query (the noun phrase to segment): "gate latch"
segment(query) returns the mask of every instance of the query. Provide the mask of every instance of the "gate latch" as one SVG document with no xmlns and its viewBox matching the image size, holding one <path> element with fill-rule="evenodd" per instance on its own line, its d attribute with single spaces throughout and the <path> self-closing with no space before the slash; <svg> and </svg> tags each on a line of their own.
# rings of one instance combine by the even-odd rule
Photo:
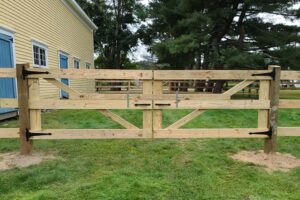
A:
<svg viewBox="0 0 300 200">
<path fill-rule="evenodd" d="M 262 132 L 251 132 L 248 134 L 252 135 L 256 135 L 254 134 L 259 135 L 267 135 L 271 140 L 273 133 L 272 129 L 271 127 L 268 131 Z"/>
<path fill-rule="evenodd" d="M 272 71 L 272 72 L 263 73 L 259 74 L 252 74 L 252 76 L 268 76 L 272 78 L 272 80 L 276 80 L 275 79 L 276 72 L 274 68 Z"/>
<path fill-rule="evenodd" d="M 26 140 L 29 141 L 31 137 L 38 136 L 42 136 L 53 135 L 50 133 L 33 133 L 28 130 L 30 129 L 26 129 L 26 133 L 25 131 L 26 136 Z"/>
<path fill-rule="evenodd" d="M 22 73 L 23 79 L 24 81 L 25 79 L 28 75 L 39 74 L 49 74 L 49 72 L 47 71 L 43 72 L 35 71 L 31 71 L 27 70 L 24 66 L 22 69 Z"/>
</svg>

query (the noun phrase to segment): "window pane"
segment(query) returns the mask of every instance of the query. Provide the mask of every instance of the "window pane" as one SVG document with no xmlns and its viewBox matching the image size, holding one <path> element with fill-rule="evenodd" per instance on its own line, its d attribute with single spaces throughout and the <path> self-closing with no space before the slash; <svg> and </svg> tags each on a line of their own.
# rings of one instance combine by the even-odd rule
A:
<svg viewBox="0 0 300 200">
<path fill-rule="evenodd" d="M 46 60 L 45 49 L 40 48 L 40 62 L 41 66 L 46 66 Z"/>
<path fill-rule="evenodd" d="M 39 60 L 39 47 L 35 46 L 33 46 L 34 56 L 34 64 L 36 65 L 40 65 Z"/>
<path fill-rule="evenodd" d="M 74 67 L 75 69 L 79 69 L 80 65 L 79 67 L 79 61 L 78 60 L 74 60 Z"/>
</svg>

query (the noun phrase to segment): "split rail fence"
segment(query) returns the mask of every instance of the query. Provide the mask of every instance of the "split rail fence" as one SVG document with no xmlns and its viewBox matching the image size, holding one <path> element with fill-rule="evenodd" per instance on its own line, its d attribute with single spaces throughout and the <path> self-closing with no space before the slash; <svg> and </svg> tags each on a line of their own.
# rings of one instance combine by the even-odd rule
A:
<svg viewBox="0 0 300 200">
<path fill-rule="evenodd" d="M 300 127 L 277 127 L 278 113 L 278 108 L 300 108 L 300 100 L 279 100 L 280 80 L 300 80 L 300 71 L 281 71 L 279 66 L 269 66 L 269 70 L 178 70 L 174 71 L 166 70 L 107 70 L 85 69 L 46 69 L 32 68 L 27 64 L 20 64 L 14 69 L 0 69 L 0 78 L 17 78 L 18 99 L 0 99 L 0 108 L 19 108 L 19 128 L 10 128 L 0 129 L 0 138 L 20 138 L 21 154 L 30 154 L 32 150 L 32 139 L 98 139 L 121 138 L 258 138 L 265 138 L 265 152 L 275 152 L 277 136 L 300 136 Z M 42 130 L 41 113 L 42 109 L 98 109 L 101 113 L 122 125 L 125 129 L 54 129 Z M 186 129 L 180 128 L 209 109 L 251 109 L 258 110 L 258 128 L 218 128 Z M 142 94 L 128 92 L 124 94 L 101 94 L 97 93 L 85 94 L 77 91 L 60 82 L 62 78 L 76 79 L 119 80 L 129 81 L 134 80 L 142 81 Z M 182 94 L 177 91 L 173 94 L 163 94 L 163 81 L 174 81 L 178 80 L 230 80 L 241 80 L 238 84 L 221 94 L 206 93 Z M 42 99 L 39 94 L 40 88 L 39 79 L 44 79 L 55 86 L 69 93 L 70 99 Z M 109 109 L 138 109 L 143 110 L 143 127 L 139 128 L 111 111 Z M 166 128 L 162 127 L 162 113 L 163 109 L 193 109 L 193 111 Z M 232 99 L 232 96 L 254 82 L 259 82 L 259 99 Z"/>
</svg>

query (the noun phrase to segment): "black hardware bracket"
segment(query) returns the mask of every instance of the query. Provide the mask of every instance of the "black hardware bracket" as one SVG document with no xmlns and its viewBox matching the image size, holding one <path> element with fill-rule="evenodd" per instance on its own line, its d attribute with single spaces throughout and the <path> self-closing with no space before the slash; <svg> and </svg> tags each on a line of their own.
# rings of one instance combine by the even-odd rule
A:
<svg viewBox="0 0 300 200">
<path fill-rule="evenodd" d="M 272 71 L 272 72 L 263 73 L 259 74 L 252 74 L 252 76 L 267 76 L 271 77 L 274 82 L 275 78 L 276 72 L 274 68 Z"/>
<path fill-rule="evenodd" d="M 28 130 L 30 129 L 26 129 L 26 133 L 25 131 L 26 136 L 26 140 L 29 141 L 31 137 L 38 136 L 42 136 L 53 135 L 50 133 L 33 133 Z"/>
<path fill-rule="evenodd" d="M 251 132 L 248 134 L 253 135 L 267 135 L 271 140 L 273 133 L 273 131 L 271 127 L 268 131 L 262 132 Z"/>
<path fill-rule="evenodd" d="M 155 106 L 171 106 L 171 104 L 168 104 L 156 103 Z"/>
<path fill-rule="evenodd" d="M 32 71 L 27 70 L 23 65 L 22 72 L 23 80 L 25 80 L 28 75 L 39 74 L 49 74 L 49 72 L 48 71 L 44 72 Z"/>
<path fill-rule="evenodd" d="M 136 103 L 135 105 L 136 107 L 141 106 L 151 106 L 151 104 L 148 104 L 144 103 L 146 104 L 140 103 L 141 104 Z"/>
</svg>

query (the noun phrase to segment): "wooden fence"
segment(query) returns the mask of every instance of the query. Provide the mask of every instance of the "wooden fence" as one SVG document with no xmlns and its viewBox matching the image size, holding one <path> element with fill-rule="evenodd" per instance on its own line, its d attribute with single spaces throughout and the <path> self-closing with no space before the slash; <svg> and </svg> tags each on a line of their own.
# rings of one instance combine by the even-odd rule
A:
<svg viewBox="0 0 300 200">
<path fill-rule="evenodd" d="M 276 148 L 276 142 L 277 136 L 300 136 L 300 127 L 277 127 L 278 108 L 300 108 L 300 100 L 279 100 L 279 94 L 280 80 L 300 80 L 300 71 L 281 71 L 279 66 L 270 66 L 268 70 L 184 70 L 180 71 L 160 70 L 117 70 L 75 69 L 50 69 L 30 68 L 29 65 L 19 64 L 16 69 L 0 69 L 0 78 L 12 77 L 17 78 L 18 92 L 18 99 L 0 99 L 0 108 L 18 108 L 20 125 L 18 129 L 0 129 L 0 138 L 11 138 L 20 137 L 21 154 L 30 154 L 32 150 L 32 139 L 92 139 L 125 138 L 258 138 L 265 138 L 265 152 L 274 152 Z M 125 129 L 53 129 L 43 130 L 41 122 L 41 109 L 98 109 L 101 113 L 122 125 Z M 258 109 L 258 128 L 181 129 L 183 125 L 210 109 Z M 124 94 L 103 94 L 95 93 L 89 94 L 81 93 L 60 82 L 60 78 L 79 79 L 122 80 L 126 81 L 137 80 L 142 82 L 142 94 L 128 92 Z M 173 94 L 163 94 L 163 81 L 174 81 L 178 80 L 241 80 L 238 84 L 221 94 L 207 94 L 203 93 L 187 94 L 177 92 Z M 44 79 L 53 85 L 69 93 L 70 99 L 41 99 L 39 93 L 39 79 Z M 109 109 L 138 109 L 143 110 L 143 125 L 141 129 L 114 113 Z M 162 113 L 163 109 L 193 109 L 195 110 L 164 129 L 162 126 Z M 231 99 L 233 95 L 254 82 L 259 82 L 259 99 Z"/>
</svg>

